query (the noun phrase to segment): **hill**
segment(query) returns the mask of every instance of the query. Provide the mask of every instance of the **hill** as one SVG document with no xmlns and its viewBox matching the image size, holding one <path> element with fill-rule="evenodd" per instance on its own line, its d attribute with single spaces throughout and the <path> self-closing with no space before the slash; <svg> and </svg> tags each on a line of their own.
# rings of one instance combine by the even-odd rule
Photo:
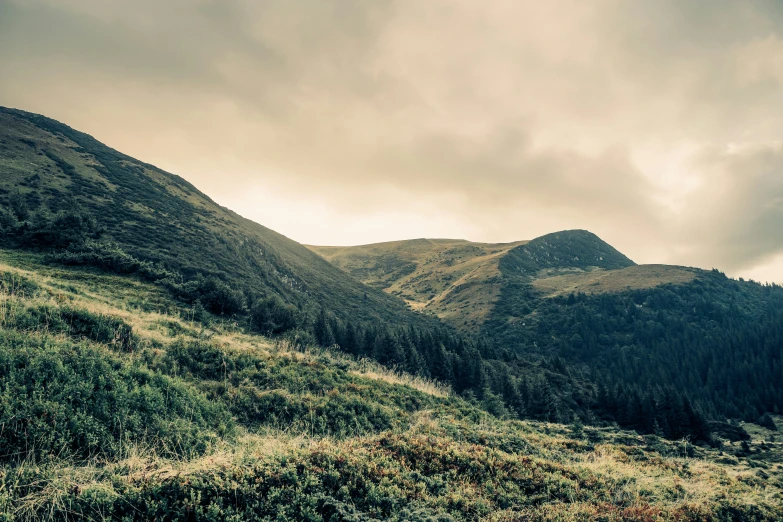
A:
<svg viewBox="0 0 783 522">
<path fill-rule="evenodd" d="M 367 284 L 401 298 L 414 310 L 429 312 L 447 321 L 474 326 L 482 324 L 499 294 L 501 274 L 498 267 L 499 259 L 510 250 L 524 242 L 504 244 L 491 244 L 475 243 L 462 240 L 434 239 L 407 240 L 353 247 L 308 247 L 351 275 Z"/>
<path fill-rule="evenodd" d="M 477 330 L 490 318 L 506 282 L 511 279 L 527 278 L 536 288 L 552 296 L 573 292 L 597 293 L 622 291 L 690 281 L 695 273 L 693 269 L 657 265 L 639 266 L 589 231 L 575 230 L 549 234 L 532 240 L 498 244 L 489 244 L 447 239 L 415 239 L 349 247 L 306 246 L 330 262 L 366 284 L 402 298 L 412 309 L 428 312 L 464 330 Z"/>
<path fill-rule="evenodd" d="M 4 109 L 1 136 L 0 245 L 43 256 L 40 261 L 56 266 L 85 267 L 130 278 L 138 284 L 152 283 L 195 321 L 222 320 L 246 331 L 272 336 L 297 350 L 314 345 L 338 348 L 353 357 L 374 359 L 383 366 L 447 384 L 458 395 L 495 416 L 608 426 L 613 423 L 648 434 L 714 445 L 713 431 L 727 430 L 726 417 L 770 425 L 769 416 L 782 410 L 780 339 L 783 335 L 783 293 L 779 288 L 732 281 L 721 274 L 676 268 L 640 267 L 588 231 L 568 231 L 507 245 L 481 245 L 445 240 L 374 246 L 353 261 L 354 269 L 380 252 L 383 257 L 364 271 L 375 285 L 399 284 L 400 290 L 461 328 L 461 332 L 430 316 L 408 309 L 402 300 L 359 282 L 301 245 L 221 208 L 183 180 L 107 148 L 90 137 L 44 117 Z M 46 309 L 32 314 L 59 329 L 82 320 L 77 312 L 51 324 Z M 81 327 L 92 336 L 96 330 L 89 322 Z"/>
<path fill-rule="evenodd" d="M 284 301 L 313 312 L 324 306 L 340 317 L 368 321 L 393 319 L 402 322 L 414 319 L 397 300 L 367 288 L 294 241 L 218 205 L 184 179 L 122 154 L 102 144 L 90 136 L 46 117 L 12 109 L 0 108 L 0 205 L 7 205 L 11 196 L 18 192 L 32 210 L 44 204 L 56 211 L 73 200 L 99 219 L 107 237 L 120 245 L 124 251 L 141 260 L 155 261 L 189 279 L 198 275 L 213 276 L 249 294 L 278 296 Z"/>
<path fill-rule="evenodd" d="M 585 376 L 601 390 L 593 412 L 600 418 L 612 419 L 625 426 L 648 432 L 658 429 L 649 408 L 660 401 L 663 387 L 685 393 L 696 409 L 715 419 L 735 418 L 753 421 L 767 413 L 783 412 L 783 288 L 730 279 L 718 272 L 678 266 L 638 265 L 588 231 L 575 230 L 549 234 L 532 240 L 506 245 L 483 245 L 458 241 L 443 242 L 422 240 L 343 248 L 311 247 L 332 262 L 365 281 L 402 296 L 428 296 L 431 287 L 447 298 L 426 301 L 422 307 L 465 331 L 480 331 L 500 352 L 493 356 L 518 366 L 523 361 L 559 361 L 554 367 L 571 376 Z M 404 272 L 389 270 L 381 260 L 404 259 L 408 267 Z M 527 407 L 526 415 L 551 416 L 552 409 Z M 484 277 L 446 278 L 454 268 L 468 274 L 477 273 Z M 570 397 L 579 404 L 579 391 Z M 571 387 L 560 381 L 559 389 Z"/>
<path fill-rule="evenodd" d="M 633 266 L 634 262 L 590 232 L 582 230 L 569 230 L 545 235 L 511 249 L 501 260 L 501 270 L 505 273 L 513 273 L 517 275 L 538 276 L 564 270 L 578 270 L 589 271 L 599 269 L 610 270 Z"/>
<path fill-rule="evenodd" d="M 226 318 L 207 314 L 197 321 L 188 307 L 156 285 L 90 268 L 53 266 L 41 254 L 0 249 L 0 480 L 0 516 L 5 520 L 253 520 L 396 521 L 559 520 L 739 520 L 772 521 L 783 518 L 783 451 L 777 433 L 748 423 L 746 441 L 723 440 L 719 449 L 634 434 L 622 430 L 497 418 L 435 383 L 314 346 L 300 347 L 248 333 Z"/>
</svg>

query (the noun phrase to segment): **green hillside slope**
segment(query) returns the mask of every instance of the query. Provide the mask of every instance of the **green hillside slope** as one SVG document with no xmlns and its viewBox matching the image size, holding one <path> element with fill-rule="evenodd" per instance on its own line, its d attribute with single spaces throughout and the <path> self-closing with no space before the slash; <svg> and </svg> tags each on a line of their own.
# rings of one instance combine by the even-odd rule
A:
<svg viewBox="0 0 783 522">
<path fill-rule="evenodd" d="M 198 319 L 213 313 L 253 331 L 282 338 L 296 346 L 314 344 L 326 347 L 337 345 L 352 356 L 372 358 L 384 365 L 449 384 L 461 395 L 472 396 L 496 413 L 525 414 L 520 402 L 515 406 L 499 395 L 501 384 L 530 389 L 541 387 L 546 397 L 547 377 L 555 371 L 535 365 L 508 366 L 483 339 L 445 327 L 439 320 L 409 310 L 401 300 L 358 282 L 306 248 L 218 206 L 181 179 L 105 147 L 92 138 L 46 118 L 15 110 L 2 110 L 0 133 L 0 245 L 45 254 L 45 262 L 69 266 L 88 266 L 155 284 Z M 584 382 L 553 393 L 563 400 L 556 413 L 546 418 L 570 420 L 575 415 L 584 416 L 585 408 L 571 397 L 573 390 L 583 390 Z M 499 367 L 508 373 L 507 380 L 488 379 Z"/>
<path fill-rule="evenodd" d="M 490 244 L 448 239 L 417 239 L 347 247 L 307 246 L 312 250 L 364 283 L 401 298 L 413 309 L 428 312 L 465 331 L 475 331 L 493 317 L 493 311 L 506 283 L 523 279 L 549 295 L 575 292 L 598 293 L 623 291 L 633 288 L 647 288 L 666 284 L 687 282 L 693 278 L 695 271 L 691 269 L 653 265 L 638 266 L 621 253 L 590 232 L 579 229 L 548 234 L 533 240 L 499 244 Z"/>
<path fill-rule="evenodd" d="M 593 234 L 579 229 L 549 234 L 524 243 L 493 247 L 495 255 L 463 255 L 456 260 L 443 254 L 444 246 L 416 240 L 418 254 L 408 261 L 416 267 L 408 274 L 379 270 L 381 260 L 408 250 L 405 242 L 335 249 L 312 247 L 335 264 L 362 278 L 372 273 L 373 283 L 397 294 L 401 286 L 413 296 L 446 281 L 448 293 L 459 305 L 451 309 L 426 306 L 445 320 L 465 330 L 478 331 L 502 352 L 497 356 L 515 367 L 535 361 L 560 361 L 553 367 L 572 377 L 581 375 L 598 387 L 592 414 L 644 432 L 661 430 L 676 437 L 684 433 L 662 425 L 652 411 L 667 399 L 667 389 L 685 394 L 693 407 L 716 419 L 732 418 L 753 421 L 768 413 L 783 412 L 783 288 L 729 279 L 719 273 L 684 267 L 657 265 L 638 265 Z M 472 265 L 492 277 L 474 278 L 469 285 L 443 277 L 453 269 Z M 550 417 L 558 405 L 540 406 L 528 400 L 525 415 Z M 555 387 L 561 391 L 576 385 L 566 376 Z M 478 244 L 454 242 L 479 252 L 485 252 Z M 582 392 L 575 392 L 569 398 L 579 403 Z M 495 384 L 492 389 L 502 390 L 504 386 Z M 505 395 L 515 401 L 513 392 Z"/>
<path fill-rule="evenodd" d="M 498 262 L 510 250 L 524 242 L 501 244 L 489 244 L 447 239 L 418 239 L 351 247 L 308 247 L 348 273 L 367 284 L 402 298 L 412 309 L 431 313 L 446 321 L 466 329 L 478 327 L 486 318 L 499 293 L 501 280 Z"/>
<path fill-rule="evenodd" d="M 406 521 L 705 520 L 775 521 L 783 517 L 783 474 L 779 462 L 783 452 L 776 433 L 748 424 L 752 437 L 743 442 L 723 441 L 721 450 L 604 428 L 499 419 L 434 383 L 316 347 L 299 348 L 247 333 L 219 315 L 193 319 L 192 310 L 157 286 L 87 268 L 63 267 L 46 263 L 42 255 L 0 249 L 0 520 L 91 520 Z"/>
<path fill-rule="evenodd" d="M 568 420 L 575 415 L 584 416 L 587 407 L 573 398 L 574 390 L 594 393 L 580 381 L 552 392 L 547 377 L 559 371 L 538 365 L 508 365 L 486 341 L 469 333 L 460 334 L 435 319 L 409 310 L 401 300 L 361 284 L 304 247 L 219 207 L 184 181 L 105 147 L 93 139 L 47 118 L 5 109 L 0 144 L 0 173 L 4 174 L 0 186 L 0 245 L 44 254 L 46 262 L 69 266 L 88 266 L 155 284 L 199 319 L 213 313 L 253 331 L 282 338 L 296 346 L 315 344 L 326 347 L 337 345 L 352 356 L 372 358 L 386 366 L 451 384 L 457 393 L 479 399 L 486 408 L 499 414 L 526 415 L 522 397 L 499 395 L 501 389 L 541 389 L 542 405 L 558 397 L 560 405 L 544 418 Z M 506 371 L 504 380 L 496 379 L 498 371 Z"/>
<path fill-rule="evenodd" d="M 72 197 L 99 219 L 108 237 L 120 244 L 125 251 L 140 259 L 158 261 L 188 277 L 198 274 L 213 275 L 245 291 L 279 296 L 285 301 L 308 308 L 327 307 L 338 316 L 364 320 L 383 319 L 410 320 L 411 316 L 397 300 L 367 288 L 297 243 L 218 205 L 183 179 L 115 151 L 87 135 L 51 119 L 18 110 L 0 108 L 0 204 L 6 203 L 13 191 L 20 191 L 33 209 L 43 202 L 56 211 Z"/>
<path fill-rule="evenodd" d="M 294 346 L 338 347 L 351 356 L 371 358 L 389 368 L 445 383 L 458 394 L 497 416 L 605 425 L 613 423 L 642 432 L 712 444 L 711 432 L 726 428 L 706 421 L 724 422 L 727 417 L 770 424 L 768 415 L 783 411 L 782 366 L 783 290 L 730 280 L 719 274 L 675 267 L 638 266 L 589 231 L 566 231 L 512 244 L 484 245 L 452 240 L 425 240 L 320 251 L 352 271 L 361 270 L 370 281 L 461 328 L 461 332 L 406 307 L 401 299 L 362 284 L 302 246 L 219 207 L 181 179 L 110 150 L 89 137 L 43 117 L 5 109 L 0 149 L 0 244 L 42 254 L 47 264 L 90 267 L 129 276 L 139 283 L 151 283 L 200 322 L 214 314 L 240 328 L 276 337 Z"/>
</svg>

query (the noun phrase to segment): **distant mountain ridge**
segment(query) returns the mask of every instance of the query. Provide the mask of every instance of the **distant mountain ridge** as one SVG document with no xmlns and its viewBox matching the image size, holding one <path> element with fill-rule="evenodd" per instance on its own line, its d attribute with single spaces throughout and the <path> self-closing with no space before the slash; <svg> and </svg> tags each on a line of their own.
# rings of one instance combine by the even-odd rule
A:
<svg viewBox="0 0 783 522">
<path fill-rule="evenodd" d="M 753 420 L 767 412 L 783 411 L 783 290 L 779 286 L 732 280 L 720 272 L 671 265 L 638 265 L 589 231 L 571 230 L 548 234 L 532 240 L 502 245 L 482 245 L 459 240 L 441 241 L 414 240 L 344 248 L 311 247 L 338 266 L 366 282 L 406 299 L 411 306 L 434 314 L 466 332 L 478 332 L 498 349 L 494 357 L 522 366 L 532 361 L 555 362 L 573 379 L 581 375 L 597 384 L 605 418 L 649 433 L 657 430 L 649 412 L 664 393 L 683 392 L 714 420 L 729 417 Z M 564 390 L 573 386 L 564 379 L 557 382 Z"/>
<path fill-rule="evenodd" d="M 553 294 L 568 288 L 589 293 L 651 287 L 669 283 L 677 284 L 689 281 L 697 270 L 678 267 L 656 268 L 636 264 L 626 256 L 591 232 L 584 230 L 567 230 L 548 234 L 529 241 L 495 244 L 476 243 L 464 240 L 438 239 L 415 239 L 349 247 L 307 246 L 329 261 L 367 284 L 403 298 L 413 309 L 429 312 L 463 329 L 478 329 L 488 319 L 506 284 L 521 278 L 537 287 L 546 288 Z"/>
<path fill-rule="evenodd" d="M 610 270 L 635 266 L 634 262 L 592 233 L 585 230 L 569 230 L 547 234 L 534 239 L 511 250 L 500 261 L 501 271 L 533 276 L 544 269 L 579 269 L 584 270 L 601 269 Z"/>
<path fill-rule="evenodd" d="M 369 285 L 386 291 L 401 298 L 414 310 L 431 313 L 445 320 L 461 324 L 465 321 L 472 327 L 481 324 L 500 291 L 501 274 L 498 263 L 502 256 L 525 242 L 493 244 L 475 243 L 463 240 L 439 239 L 416 239 L 350 247 L 308 247 L 350 274 Z"/>
</svg>

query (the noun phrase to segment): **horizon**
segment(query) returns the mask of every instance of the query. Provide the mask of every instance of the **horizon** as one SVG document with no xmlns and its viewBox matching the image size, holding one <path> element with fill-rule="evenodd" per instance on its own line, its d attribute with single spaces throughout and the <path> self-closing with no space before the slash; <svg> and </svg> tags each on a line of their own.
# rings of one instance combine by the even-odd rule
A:
<svg viewBox="0 0 783 522">
<path fill-rule="evenodd" d="M 602 1 L 589 6 L 567 1 L 549 5 L 506 1 L 486 6 L 438 1 L 422 5 L 402 0 L 374 4 L 317 2 L 310 4 L 223 2 L 125 5 L 94 1 L 0 0 L 0 64 L 7 73 L 0 82 L 0 103 L 56 119 L 128 155 L 183 177 L 223 206 L 305 245 L 353 246 L 421 238 L 459 238 L 482 243 L 509 243 L 567 229 L 588 229 L 637 262 L 717 268 L 733 277 L 783 283 L 783 125 L 770 116 L 780 109 L 783 84 L 783 7 L 771 1 L 704 3 Z"/>
<path fill-rule="evenodd" d="M 306 247 L 327 248 L 345 248 L 369 246 L 420 240 L 439 241 L 457 241 L 483 245 L 504 245 L 527 242 L 554 233 L 570 231 L 584 231 L 594 234 L 601 239 L 601 237 L 590 230 L 582 228 L 576 228 L 553 230 L 529 238 L 506 241 L 478 241 L 467 238 L 453 237 L 410 237 L 368 242 L 369 243 L 337 244 L 327 244 L 305 243 L 278 230 L 267 227 L 297 242 Z M 782 282 L 773 280 L 759 280 L 741 275 L 736 275 L 726 272 L 719 267 L 714 266 L 709 268 L 674 263 L 648 262 L 638 262 L 631 259 L 637 265 L 659 265 L 678 266 L 708 270 L 716 269 L 734 279 L 745 279 L 751 282 L 757 282 L 763 284 L 783 284 Z M 203 192 L 194 184 L 195 188 L 218 204 L 243 217 L 248 217 L 236 210 L 214 199 L 210 194 Z M 13 107 L 5 107 L 6 109 L 17 110 L 46 117 L 48 116 Z M 161 169 L 186 181 L 190 182 L 186 177 L 174 172 Z M 91 134 L 84 133 L 102 143 L 102 141 Z M 108 144 L 104 144 L 124 154 L 122 150 L 117 149 Z M 65 122 L 61 122 L 79 132 L 84 132 L 72 127 Z M 263 226 L 267 226 L 263 222 L 253 221 Z M 141 158 L 133 158 L 146 163 L 150 164 Z M 619 252 L 623 253 L 622 248 L 617 248 Z M 156 168 L 162 168 L 156 165 L 151 165 Z M 616 247 L 610 243 L 611 247 Z"/>
</svg>

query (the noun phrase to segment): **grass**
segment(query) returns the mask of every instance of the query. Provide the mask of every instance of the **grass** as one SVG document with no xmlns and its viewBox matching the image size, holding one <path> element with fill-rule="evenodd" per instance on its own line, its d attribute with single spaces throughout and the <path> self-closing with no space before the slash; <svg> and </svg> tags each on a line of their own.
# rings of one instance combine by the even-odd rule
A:
<svg viewBox="0 0 783 522">
<path fill-rule="evenodd" d="M 348 247 L 308 246 L 312 250 L 366 284 L 401 298 L 414 310 L 431 313 L 446 321 L 463 328 L 480 326 L 487 317 L 500 291 L 500 272 L 498 268 L 499 259 L 511 249 L 527 242 L 524 241 L 500 244 L 475 243 L 462 240 L 434 239 L 417 239 Z"/>
<path fill-rule="evenodd" d="M 697 269 L 676 266 L 662 265 L 637 265 L 621 269 L 611 270 L 574 271 L 573 273 L 550 276 L 545 275 L 534 280 L 532 284 L 535 289 L 540 291 L 547 297 L 552 297 L 574 293 L 596 294 L 609 293 L 615 293 L 650 288 L 666 284 L 683 284 L 691 282 L 698 273 Z"/>
<path fill-rule="evenodd" d="M 779 462 L 783 449 L 769 442 L 775 432 L 746 425 L 753 438 L 747 447 L 726 443 L 721 450 L 637 435 L 612 428 L 593 428 L 495 418 L 453 394 L 448 388 L 327 349 L 296 347 L 246 333 L 231 321 L 194 322 L 188 311 L 155 287 L 127 278 L 41 264 L 40 256 L 0 250 L 0 302 L 7 318 L 0 323 L 5 353 L 38 357 L 66 367 L 84 353 L 103 368 L 102 375 L 126 371 L 171 383 L 195 403 L 213 409 L 202 421 L 192 416 L 178 421 L 177 406 L 163 402 L 153 411 L 164 420 L 195 423 L 207 442 L 193 451 L 166 450 L 167 432 L 127 431 L 117 451 L 63 452 L 55 443 L 46 452 L 43 443 L 54 431 L 44 426 L 36 437 L 39 450 L 0 460 L 0 520 L 180 520 L 404 520 L 408 521 L 625 520 L 779 520 L 783 515 L 783 471 Z M 48 307 L 50 318 L 74 309 L 100 323 L 131 326 L 134 339 L 133 349 L 120 349 L 107 338 L 31 322 L 22 327 L 10 317 L 26 317 L 38 307 Z M 107 419 L 90 410 L 89 391 L 80 405 L 51 388 L 48 394 L 52 408 L 70 404 L 73 418 L 91 418 L 88 433 L 96 433 L 130 413 L 110 406 Z M 84 382 L 84 375 L 52 383 Z M 6 422 L 3 429 L 23 430 Z"/>
<path fill-rule="evenodd" d="M 678 457 L 676 445 L 649 445 L 647 441 L 609 432 L 589 432 L 590 439 L 576 440 L 561 426 L 487 420 L 475 425 L 425 414 L 409 430 L 339 440 L 272 431 L 244 436 L 236 442 L 193 460 L 147 459 L 143 448 L 125 459 L 107 464 L 96 462 L 78 467 L 59 462 L 32 470 L 16 469 L 14 478 L 33 471 L 42 485 L 24 490 L 27 494 L 15 503 L 13 514 L 22 519 L 69 511 L 75 514 L 98 513 L 107 518 L 120 515 L 169 516 L 171 508 L 194 512 L 198 519 L 321 520 L 325 512 L 341 520 L 433 520 L 703 520 L 707 519 L 774 520 L 780 516 L 780 489 L 743 466 L 731 468 L 710 461 L 710 454 Z"/>
</svg>

